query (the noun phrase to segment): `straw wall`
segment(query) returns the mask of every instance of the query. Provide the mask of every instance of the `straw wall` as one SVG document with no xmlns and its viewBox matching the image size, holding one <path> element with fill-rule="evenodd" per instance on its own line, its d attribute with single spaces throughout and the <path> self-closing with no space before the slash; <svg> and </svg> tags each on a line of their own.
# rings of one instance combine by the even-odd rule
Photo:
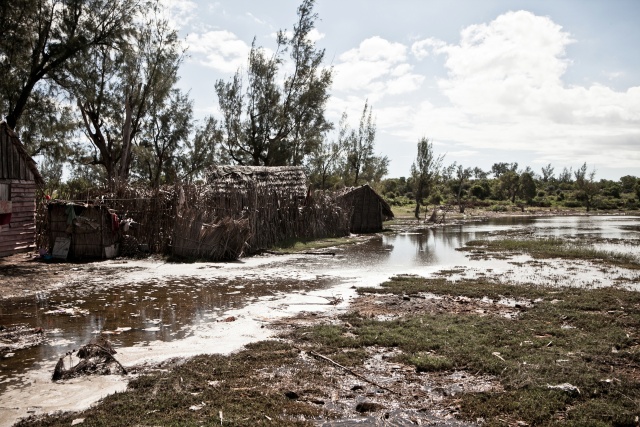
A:
<svg viewBox="0 0 640 427">
<path fill-rule="evenodd" d="M 219 167 L 212 170 L 204 184 L 184 186 L 180 185 L 163 187 L 155 190 L 137 187 L 126 187 L 112 194 L 93 193 L 91 197 L 116 210 L 121 217 L 132 218 L 138 225 L 126 233 L 137 238 L 139 243 L 148 245 L 151 252 L 177 255 L 182 257 L 221 260 L 233 259 L 269 248 L 280 242 L 296 238 L 317 238 L 349 235 L 351 207 L 322 192 L 306 195 L 306 178 L 301 168 L 231 167 Z"/>
</svg>

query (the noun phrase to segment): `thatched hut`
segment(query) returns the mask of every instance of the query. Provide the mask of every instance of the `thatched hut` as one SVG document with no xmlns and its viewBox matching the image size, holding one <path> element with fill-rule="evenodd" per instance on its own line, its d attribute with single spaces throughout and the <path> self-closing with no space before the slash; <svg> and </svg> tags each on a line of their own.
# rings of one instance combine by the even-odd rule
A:
<svg viewBox="0 0 640 427">
<path fill-rule="evenodd" d="M 349 234 L 350 206 L 345 206 L 330 196 L 321 192 L 310 194 L 306 187 L 306 175 L 301 167 L 270 167 L 220 166 L 210 170 L 204 187 L 184 187 L 177 208 L 172 251 L 175 255 L 216 260 L 233 259 L 259 251 L 289 240 L 301 238 L 318 238 L 344 236 Z"/>
<path fill-rule="evenodd" d="M 4 121 L 0 123 L 0 257 L 6 256 L 35 249 L 36 225 L 36 190 L 44 184 L 43 180 L 37 169 L 35 161 L 27 154 L 16 133 L 15 134 Z"/>
<path fill-rule="evenodd" d="M 360 187 L 347 189 L 338 196 L 338 200 L 342 200 L 352 207 L 351 224 L 350 230 L 354 233 L 364 233 L 377 232 L 383 230 L 383 221 L 392 219 L 394 215 L 389 205 L 370 186 L 366 184 Z"/>
<path fill-rule="evenodd" d="M 298 235 L 298 223 L 301 217 L 300 209 L 304 204 L 307 195 L 306 184 L 306 175 L 301 167 L 223 166 L 216 166 L 209 171 L 206 178 L 206 184 L 197 194 L 185 198 L 184 204 L 179 204 L 172 251 L 175 255 L 216 259 L 234 259 L 244 254 L 270 247 L 275 243 Z"/>
<path fill-rule="evenodd" d="M 48 203 L 48 227 L 50 247 L 50 251 L 55 257 L 80 259 L 85 258 L 112 258 L 118 255 L 121 236 L 119 218 L 113 210 L 103 205 L 95 205 L 88 203 L 76 203 L 56 200 Z M 56 245 L 65 247 L 62 253 L 56 254 Z"/>
</svg>

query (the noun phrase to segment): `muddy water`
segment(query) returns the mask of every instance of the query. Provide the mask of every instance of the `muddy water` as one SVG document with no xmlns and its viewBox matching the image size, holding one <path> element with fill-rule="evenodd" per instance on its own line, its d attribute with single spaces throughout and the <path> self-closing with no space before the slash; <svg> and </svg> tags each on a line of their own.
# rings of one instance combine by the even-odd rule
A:
<svg viewBox="0 0 640 427">
<path fill-rule="evenodd" d="M 304 311 L 318 311 L 344 308 L 358 286 L 378 284 L 397 274 L 415 274 L 427 276 L 441 270 L 465 270 L 455 274 L 454 278 L 490 272 L 513 282 L 540 282 L 581 286 L 608 286 L 617 284 L 638 288 L 639 274 L 621 269 L 605 269 L 582 262 L 567 263 L 555 260 L 535 262 L 523 255 L 502 259 L 470 259 L 467 253 L 456 250 L 468 241 L 512 233 L 592 240 L 594 245 L 639 255 L 640 217 L 573 217 L 509 218 L 430 229 L 410 228 L 376 236 L 364 243 L 335 248 L 336 256 L 260 256 L 233 263 L 168 264 L 155 261 L 113 261 L 69 267 L 77 270 L 72 279 L 56 290 L 29 298 L 0 302 L 0 324 L 42 327 L 48 336 L 44 345 L 16 352 L 13 357 L 0 360 L 0 421 L 0 425 L 9 425 L 19 417 L 59 409 L 80 409 L 107 393 L 123 389 L 126 385 L 120 378 L 84 379 L 54 385 L 48 380 L 53 366 L 59 357 L 87 342 L 100 333 L 107 334 L 118 350 L 118 359 L 126 365 L 150 363 L 176 356 L 186 356 L 207 352 L 230 352 L 249 342 L 267 337 L 270 333 L 263 326 L 273 320 Z M 55 397 L 75 394 L 87 398 L 71 404 L 72 398 L 66 397 L 67 405 Z"/>
</svg>

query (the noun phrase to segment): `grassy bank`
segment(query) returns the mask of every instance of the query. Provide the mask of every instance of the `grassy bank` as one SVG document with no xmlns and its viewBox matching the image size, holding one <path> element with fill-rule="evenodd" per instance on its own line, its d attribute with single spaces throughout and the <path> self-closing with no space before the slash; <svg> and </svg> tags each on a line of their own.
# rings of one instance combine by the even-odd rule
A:
<svg viewBox="0 0 640 427">
<path fill-rule="evenodd" d="M 486 425 L 638 425 L 640 408 L 640 293 L 616 289 L 558 289 L 500 284 L 487 279 L 452 282 L 442 278 L 430 279 L 402 275 L 386 283 L 380 288 L 362 289 L 352 311 L 338 319 L 297 322 L 281 339 L 254 344 L 231 356 L 199 356 L 176 366 L 140 376 L 131 382 L 128 391 L 107 397 L 98 405 L 80 414 L 69 414 L 22 421 L 19 426 L 69 426 L 74 419 L 85 418 L 84 425 L 101 426 L 134 425 L 190 426 L 205 425 L 245 426 L 250 425 L 303 426 L 322 420 L 376 413 L 376 417 L 394 417 L 388 408 L 399 407 L 415 410 L 415 418 L 435 410 Z M 457 372 L 470 381 L 478 377 L 493 385 L 482 392 L 465 389 L 444 393 L 429 385 Z M 322 354 L 343 368 L 312 356 Z M 371 367 L 377 363 L 387 367 L 380 372 Z M 372 354 L 389 354 L 381 359 L 372 358 Z M 510 298 L 510 304 L 497 304 L 505 298 Z"/>
</svg>

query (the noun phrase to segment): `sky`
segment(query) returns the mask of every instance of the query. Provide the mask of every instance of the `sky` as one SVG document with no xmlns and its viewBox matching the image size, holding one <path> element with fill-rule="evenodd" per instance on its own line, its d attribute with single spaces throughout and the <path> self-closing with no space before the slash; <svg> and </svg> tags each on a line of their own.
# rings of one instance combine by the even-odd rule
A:
<svg viewBox="0 0 640 427">
<path fill-rule="evenodd" d="M 537 173 L 550 162 L 557 175 L 564 167 L 576 169 L 586 162 L 590 170 L 596 169 L 596 178 L 615 179 L 625 175 L 640 176 L 640 29 L 640 1 L 630 0 L 318 0 L 313 10 L 319 15 L 313 37 L 318 48 L 325 50 L 325 67 L 333 67 L 333 82 L 325 116 L 336 125 L 344 111 L 356 127 L 366 101 L 372 106 L 377 127 L 376 152 L 389 158 L 389 177 L 409 176 L 421 137 L 430 138 L 437 153 L 445 155 L 445 164 L 454 163 L 489 170 L 494 163 L 507 162 L 531 167 Z M 297 18 L 298 1 L 290 0 L 161 0 L 167 7 L 169 17 L 188 47 L 188 56 L 180 71 L 180 87 L 191 94 L 197 119 L 220 114 L 213 84 L 219 79 L 228 81 L 239 68 L 246 67 L 249 50 L 254 37 L 257 45 L 273 51 L 277 30 L 291 30 Z"/>
</svg>

